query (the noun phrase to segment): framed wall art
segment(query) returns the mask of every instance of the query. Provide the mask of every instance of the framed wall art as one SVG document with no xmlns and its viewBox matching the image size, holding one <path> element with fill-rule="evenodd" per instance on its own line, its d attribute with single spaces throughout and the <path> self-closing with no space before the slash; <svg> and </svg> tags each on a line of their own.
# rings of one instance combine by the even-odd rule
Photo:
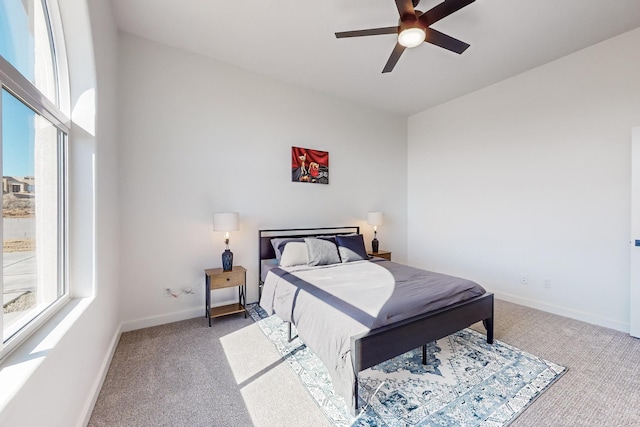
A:
<svg viewBox="0 0 640 427">
<path fill-rule="evenodd" d="M 291 154 L 292 182 L 314 183 L 321 184 L 329 184 L 329 152 L 299 147 L 292 147 Z"/>
</svg>

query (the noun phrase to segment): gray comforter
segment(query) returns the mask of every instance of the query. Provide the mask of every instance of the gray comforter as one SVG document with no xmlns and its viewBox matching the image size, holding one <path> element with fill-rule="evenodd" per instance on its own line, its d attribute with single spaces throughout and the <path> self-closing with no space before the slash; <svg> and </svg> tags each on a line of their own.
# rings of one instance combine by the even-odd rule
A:
<svg viewBox="0 0 640 427">
<path fill-rule="evenodd" d="M 485 290 L 478 284 L 468 280 L 419 269 L 378 259 L 371 261 L 363 261 L 319 267 L 276 268 L 267 273 L 260 304 L 266 311 L 294 324 L 300 338 L 322 361 L 330 373 L 336 393 L 344 397 L 347 404 L 353 406 L 354 387 L 357 374 L 352 365 L 350 353 L 350 338 L 355 335 L 484 294 Z"/>
</svg>

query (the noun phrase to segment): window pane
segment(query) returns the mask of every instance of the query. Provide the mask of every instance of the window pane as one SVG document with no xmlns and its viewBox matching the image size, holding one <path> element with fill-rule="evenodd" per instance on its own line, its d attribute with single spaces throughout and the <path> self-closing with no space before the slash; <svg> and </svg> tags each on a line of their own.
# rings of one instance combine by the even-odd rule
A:
<svg viewBox="0 0 640 427">
<path fill-rule="evenodd" d="M 53 59 L 53 53 L 51 43 L 50 30 L 43 6 L 42 0 L 1 0 L 0 5 L 0 54 L 55 104 L 57 105 L 56 82 L 56 76 Z"/>
<path fill-rule="evenodd" d="M 5 90 L 2 90 L 2 159 L 3 181 L 3 341 L 6 341 L 62 295 L 65 290 L 60 286 L 59 247 L 59 197 L 58 162 L 59 130 Z"/>
</svg>

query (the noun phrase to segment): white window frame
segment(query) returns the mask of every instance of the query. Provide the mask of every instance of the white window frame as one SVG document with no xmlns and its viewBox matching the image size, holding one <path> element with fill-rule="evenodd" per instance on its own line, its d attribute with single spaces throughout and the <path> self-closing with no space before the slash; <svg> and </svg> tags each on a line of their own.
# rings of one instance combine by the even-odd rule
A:
<svg viewBox="0 0 640 427">
<path fill-rule="evenodd" d="M 58 131 L 58 209 L 58 228 L 59 232 L 58 245 L 58 290 L 61 296 L 33 318 L 6 342 L 0 341 L 0 361 L 4 358 L 44 324 L 47 320 L 64 306 L 70 299 L 71 292 L 69 284 L 68 217 L 68 150 L 70 130 L 70 120 L 67 115 L 70 110 L 70 100 L 67 58 L 62 28 L 62 22 L 57 2 L 53 0 L 42 0 L 50 31 L 50 41 L 54 58 L 54 69 L 57 83 L 56 96 L 57 106 L 43 94 L 10 63 L 0 56 L 0 88 L 5 89 L 35 112 L 48 120 Z M 0 119 L 0 170 L 2 163 L 2 120 Z M 0 313 L 0 331 L 4 331 L 3 313 Z M 2 101 L 0 96 L 0 118 L 2 117 Z M 0 251 L 0 263 L 4 252 Z M 3 231 L 0 227 L 0 238 Z M 1 284 L 4 277 L 0 277 Z"/>
</svg>

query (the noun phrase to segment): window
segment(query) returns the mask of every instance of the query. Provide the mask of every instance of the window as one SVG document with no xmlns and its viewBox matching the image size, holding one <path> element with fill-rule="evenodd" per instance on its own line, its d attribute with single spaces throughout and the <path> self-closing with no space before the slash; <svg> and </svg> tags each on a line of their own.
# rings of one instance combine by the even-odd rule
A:
<svg viewBox="0 0 640 427">
<path fill-rule="evenodd" d="M 0 54 L 6 60 L 43 93 L 47 98 L 56 103 L 57 99 L 57 89 L 50 27 L 45 5 L 41 0 L 3 0 L 0 13 Z"/>
<path fill-rule="evenodd" d="M 63 43 L 59 32 L 52 31 L 52 24 L 60 21 L 51 18 L 50 7 L 55 6 L 51 0 L 1 0 L 0 5 L 0 149 L 3 184 L 2 253 L 3 272 L 0 282 L 2 293 L 2 312 L 0 318 L 2 333 L 1 358 L 21 342 L 68 300 L 66 235 L 67 221 L 67 183 L 66 158 L 68 134 L 67 120 L 61 107 L 61 99 L 69 99 L 62 89 L 68 87 Z"/>
</svg>

